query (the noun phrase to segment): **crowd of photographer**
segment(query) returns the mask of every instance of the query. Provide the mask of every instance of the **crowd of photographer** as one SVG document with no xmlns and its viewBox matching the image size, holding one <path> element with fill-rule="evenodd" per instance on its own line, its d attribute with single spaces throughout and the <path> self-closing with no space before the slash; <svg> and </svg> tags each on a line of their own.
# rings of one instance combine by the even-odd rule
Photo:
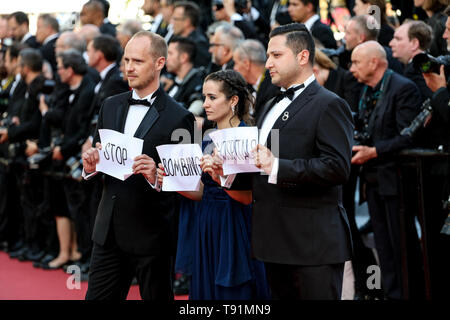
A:
<svg viewBox="0 0 450 320">
<path fill-rule="evenodd" d="M 423 239 L 418 236 L 414 222 L 415 216 L 428 235 L 429 272 L 433 299 L 448 296 L 448 271 L 450 187 L 448 178 L 450 137 L 450 95 L 447 84 L 450 73 L 450 6 L 447 0 L 414 0 L 415 10 L 426 18 L 422 22 L 416 14 L 396 25 L 387 17 L 385 0 L 356 0 L 342 40 L 336 41 L 331 28 L 322 22 L 318 14 L 319 0 L 260 1 L 230 0 L 197 1 L 145 0 L 141 10 L 152 18 L 151 31 L 163 36 L 168 44 L 168 59 L 160 82 L 167 93 L 193 113 L 204 129 L 210 126 L 202 107 L 202 85 L 206 75 L 218 70 L 233 69 L 241 73 L 256 100 L 251 112 L 256 121 L 265 103 L 280 92 L 273 84 L 265 65 L 269 31 L 276 26 L 293 22 L 303 23 L 315 38 L 317 50 L 315 55 L 314 74 L 318 83 L 346 100 L 353 113 L 355 122 L 355 142 L 350 179 L 344 187 L 343 203 L 349 217 L 354 253 L 352 264 L 355 280 L 355 298 L 368 299 L 378 297 L 397 299 L 424 297 L 427 284 L 423 266 Z M 74 263 L 79 265 L 84 276 L 88 273 L 92 246 L 91 235 L 103 185 L 102 177 L 98 175 L 88 180 L 82 180 L 81 154 L 90 147 L 100 107 L 106 98 L 129 90 L 126 77 L 121 71 L 122 51 L 130 37 L 143 28 L 140 20 L 129 20 L 115 27 L 108 20 L 108 1 L 88 0 L 80 12 L 81 27 L 71 30 L 60 30 L 58 22 L 52 15 L 44 14 L 38 17 L 36 36 L 30 34 L 28 17 L 23 11 L 0 17 L 0 81 L 0 242 L 11 258 L 34 262 L 34 266 L 46 269 L 58 269 Z M 359 178 L 360 202 L 367 200 L 378 259 L 364 244 L 355 220 L 355 194 Z M 417 194 L 415 172 L 402 169 L 400 152 L 414 148 L 429 151 L 423 178 L 423 194 Z M 383 281 L 382 292 L 370 290 L 366 284 L 367 266 L 380 264 Z M 180 293 L 186 293 L 187 278 L 178 276 L 174 287 Z M 422 197 L 427 226 L 419 215 L 417 197 Z M 374 5 L 381 9 L 380 22 L 371 14 Z"/>
</svg>

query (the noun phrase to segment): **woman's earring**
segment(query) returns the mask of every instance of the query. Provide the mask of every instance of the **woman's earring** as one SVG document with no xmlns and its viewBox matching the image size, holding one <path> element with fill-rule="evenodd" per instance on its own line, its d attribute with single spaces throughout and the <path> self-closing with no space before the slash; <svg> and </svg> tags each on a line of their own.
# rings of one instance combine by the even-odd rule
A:
<svg viewBox="0 0 450 320">
<path fill-rule="evenodd" d="M 233 115 L 235 115 L 235 106 L 233 106 L 231 107 Z"/>
</svg>

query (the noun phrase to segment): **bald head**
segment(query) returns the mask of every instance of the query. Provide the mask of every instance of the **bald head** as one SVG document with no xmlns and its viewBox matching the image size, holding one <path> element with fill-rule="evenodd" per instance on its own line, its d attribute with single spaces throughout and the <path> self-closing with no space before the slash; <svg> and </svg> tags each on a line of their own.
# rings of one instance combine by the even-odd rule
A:
<svg viewBox="0 0 450 320">
<path fill-rule="evenodd" d="M 96 25 L 90 24 L 85 24 L 87 25 L 83 25 L 79 30 L 78 33 L 81 37 L 85 39 L 86 43 L 88 43 L 96 37 L 100 35 L 101 35 L 100 29 Z"/>
<path fill-rule="evenodd" d="M 388 67 L 385 49 L 376 41 L 368 41 L 357 46 L 353 51 L 351 57 L 352 64 L 350 70 L 356 79 L 360 82 L 373 87 L 380 81 Z"/>
<path fill-rule="evenodd" d="M 375 58 L 387 64 L 387 60 L 386 53 L 385 49 L 376 41 L 368 41 L 361 44 L 356 47 L 355 48 L 353 52 L 369 59 Z"/>
</svg>

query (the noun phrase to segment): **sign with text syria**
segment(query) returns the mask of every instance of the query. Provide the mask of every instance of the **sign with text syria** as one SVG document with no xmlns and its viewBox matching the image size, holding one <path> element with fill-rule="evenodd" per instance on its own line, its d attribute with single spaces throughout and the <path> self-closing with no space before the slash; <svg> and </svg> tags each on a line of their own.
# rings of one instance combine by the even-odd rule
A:
<svg viewBox="0 0 450 320">
<path fill-rule="evenodd" d="M 165 176 L 164 176 L 162 188 L 163 191 L 198 191 L 200 186 L 200 181 L 202 173 L 200 166 L 200 162 L 203 155 L 200 146 L 197 144 L 170 144 L 166 145 L 161 145 L 156 147 L 159 156 L 164 167 Z"/>
<path fill-rule="evenodd" d="M 109 129 L 99 129 L 99 132 L 102 149 L 98 151 L 100 160 L 96 167 L 96 170 L 114 177 L 123 181 L 133 174 L 132 166 L 134 162 L 134 158 L 142 154 L 143 144 L 143 140 Z"/>
<path fill-rule="evenodd" d="M 216 147 L 218 153 L 223 160 L 223 171 L 224 175 L 247 172 L 260 172 L 262 169 L 257 168 L 253 157 L 251 153 L 252 149 L 256 148 L 258 141 L 258 127 L 237 127 L 235 128 L 230 128 L 213 131 L 209 134 Z"/>
</svg>

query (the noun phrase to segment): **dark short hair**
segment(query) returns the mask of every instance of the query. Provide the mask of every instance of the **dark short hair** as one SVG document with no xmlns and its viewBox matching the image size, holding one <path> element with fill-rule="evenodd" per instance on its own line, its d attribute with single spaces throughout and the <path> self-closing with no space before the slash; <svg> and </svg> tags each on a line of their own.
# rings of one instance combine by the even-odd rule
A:
<svg viewBox="0 0 450 320">
<path fill-rule="evenodd" d="M 309 4 L 310 3 L 312 4 L 314 12 L 317 12 L 319 8 L 319 0 L 300 0 L 305 6 Z"/>
<path fill-rule="evenodd" d="M 59 53 L 56 57 L 61 58 L 61 61 L 65 69 L 66 68 L 71 67 L 76 75 L 83 75 L 87 73 L 87 65 L 81 53 L 75 49 L 69 49 Z"/>
<path fill-rule="evenodd" d="M 293 52 L 296 55 L 303 50 L 309 51 L 309 61 L 312 66 L 314 64 L 315 50 L 315 46 L 314 41 L 310 33 L 304 24 L 298 23 L 291 23 L 289 24 L 283 25 L 276 28 L 271 31 L 269 37 L 271 38 L 275 36 L 282 35 L 286 35 L 286 44 Z"/>
<path fill-rule="evenodd" d="M 49 14 L 41 14 L 40 16 L 39 14 L 39 19 L 42 19 L 45 24 L 46 25 L 51 27 L 54 31 L 59 32 L 59 24 L 57 19 L 51 15 Z"/>
<path fill-rule="evenodd" d="M 194 62 L 196 54 L 196 44 L 191 40 L 185 37 L 175 36 L 170 40 L 169 44 L 172 43 L 176 43 L 177 45 L 177 50 L 181 53 L 186 53 L 189 57 L 189 62 L 192 63 Z"/>
<path fill-rule="evenodd" d="M 41 72 L 42 70 L 43 62 L 43 58 L 41 53 L 38 49 L 30 48 L 26 48 L 22 50 L 21 50 L 19 54 L 19 55 L 21 59 L 21 64 L 28 67 L 34 72 Z"/>
<path fill-rule="evenodd" d="M 185 8 L 184 9 L 184 14 L 190 21 L 192 26 L 197 27 L 199 27 L 198 26 L 200 22 L 200 10 L 197 4 L 193 2 L 189 1 L 179 1 L 174 4 L 174 8 L 181 7 Z"/>
<path fill-rule="evenodd" d="M 21 25 L 25 23 L 28 25 L 29 25 L 29 20 L 27 14 L 21 11 L 19 11 L 12 13 L 8 18 L 8 20 L 14 18 L 17 23 L 17 24 Z"/>
<path fill-rule="evenodd" d="M 101 51 L 105 57 L 106 60 L 112 62 L 117 61 L 119 57 L 120 53 L 120 45 L 118 41 L 114 36 L 108 35 L 103 34 L 101 35 L 96 37 L 92 40 L 93 42 L 93 47 L 97 50 Z"/>
<path fill-rule="evenodd" d="M 10 47 L 9 45 L 6 49 L 6 52 L 9 52 L 10 58 L 18 58 L 20 51 L 28 47 L 28 46 L 21 43 L 14 42 Z"/>
<path fill-rule="evenodd" d="M 432 28 L 429 25 L 422 21 L 412 21 L 406 23 L 409 24 L 408 33 L 408 37 L 410 41 L 416 38 L 419 42 L 420 49 L 424 50 L 428 49 L 430 45 L 432 40 L 433 34 Z"/>
</svg>

